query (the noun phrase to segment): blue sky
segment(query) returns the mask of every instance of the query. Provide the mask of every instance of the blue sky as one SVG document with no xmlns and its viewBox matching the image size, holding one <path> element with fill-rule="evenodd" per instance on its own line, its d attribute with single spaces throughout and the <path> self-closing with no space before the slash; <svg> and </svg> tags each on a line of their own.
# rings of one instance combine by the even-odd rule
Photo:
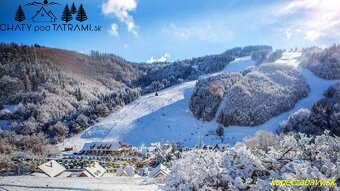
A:
<svg viewBox="0 0 340 191">
<path fill-rule="evenodd" d="M 222 52 L 231 47 L 258 44 L 266 44 L 271 45 L 275 48 L 282 48 L 301 47 L 315 45 L 326 46 L 340 41 L 340 1 L 336 0 L 218 0 L 211 1 L 203 0 L 80 0 L 75 0 L 76 7 L 82 2 L 89 18 L 84 24 L 98 24 L 103 26 L 103 31 L 97 32 L 0 32 L 0 42 L 15 42 L 21 44 L 32 44 L 36 43 L 47 46 L 72 50 L 88 53 L 92 50 L 113 53 L 132 61 L 175 60 Z M 29 19 L 39 7 L 29 7 L 24 5 L 34 0 L 12 0 L 0 2 L 0 24 L 19 24 L 14 19 L 18 5 L 21 4 L 28 19 L 20 24 L 29 24 L 33 23 Z M 62 23 L 60 19 L 63 8 L 67 2 L 70 6 L 73 1 L 63 0 L 54 0 L 63 5 L 50 7 L 58 19 L 57 23 Z M 71 24 L 78 24 L 75 20 Z"/>
</svg>

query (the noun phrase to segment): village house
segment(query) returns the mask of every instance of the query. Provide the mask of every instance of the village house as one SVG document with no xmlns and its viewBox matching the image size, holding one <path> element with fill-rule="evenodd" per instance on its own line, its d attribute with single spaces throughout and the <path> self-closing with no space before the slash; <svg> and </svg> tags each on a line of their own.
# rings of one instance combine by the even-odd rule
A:
<svg viewBox="0 0 340 191">
<path fill-rule="evenodd" d="M 149 174 L 149 178 L 163 178 L 170 173 L 170 171 L 167 167 L 162 164 L 159 164 L 157 167 L 152 170 Z"/>
<path fill-rule="evenodd" d="M 137 171 L 137 174 L 140 176 L 148 176 L 149 171 L 149 167 L 145 166 L 143 168 L 139 168 Z"/>
<path fill-rule="evenodd" d="M 66 168 L 54 160 L 51 160 L 47 162 L 37 167 L 37 168 L 31 175 L 35 176 L 46 177 L 68 177 L 72 174 L 70 172 L 66 172 Z"/>
<path fill-rule="evenodd" d="M 90 155 L 112 155 L 119 154 L 119 153 L 121 146 L 119 142 L 93 142 L 91 143 L 86 143 L 80 151 L 79 153 L 81 154 Z"/>
<path fill-rule="evenodd" d="M 83 170 L 79 176 L 80 177 L 102 177 L 105 173 L 106 171 L 107 170 L 98 163 L 96 162 L 93 162 L 90 166 L 86 167 L 84 171 Z"/>
<path fill-rule="evenodd" d="M 132 177 L 135 175 L 135 171 L 134 167 L 130 166 L 126 166 L 126 167 L 121 166 L 116 172 L 116 176 L 119 176 Z"/>
</svg>

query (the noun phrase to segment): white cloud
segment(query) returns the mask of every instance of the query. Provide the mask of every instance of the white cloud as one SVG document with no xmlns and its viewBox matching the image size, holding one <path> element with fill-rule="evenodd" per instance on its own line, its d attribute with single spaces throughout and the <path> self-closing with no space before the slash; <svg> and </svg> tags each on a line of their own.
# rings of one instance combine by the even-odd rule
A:
<svg viewBox="0 0 340 191">
<path fill-rule="evenodd" d="M 170 60 L 171 56 L 169 53 L 167 53 L 162 56 L 158 58 L 154 58 L 153 56 L 149 58 L 146 62 L 148 63 L 161 62 L 165 62 Z"/>
<path fill-rule="evenodd" d="M 138 35 L 137 30 L 136 32 L 137 27 L 132 16 L 131 17 L 130 12 L 135 10 L 137 6 L 137 1 L 135 0 L 105 0 L 107 1 L 102 4 L 102 12 L 107 16 L 113 16 L 117 18 L 127 26 L 127 30 L 137 36 Z"/>
<path fill-rule="evenodd" d="M 299 30 L 303 31 L 305 40 L 312 41 L 316 41 L 320 39 L 327 39 L 338 40 L 340 37 L 340 33 L 338 32 L 340 29 L 340 9 L 339 11 L 340 4 L 340 0 L 294 0 L 284 6 L 281 10 L 277 12 L 277 22 L 284 22 L 285 30 Z"/>
<path fill-rule="evenodd" d="M 110 35 L 114 37 L 118 36 L 119 32 L 118 34 L 118 25 L 114 23 L 113 24 L 112 23 L 109 31 Z"/>
<path fill-rule="evenodd" d="M 305 39 L 310 41 L 313 42 L 317 39 L 319 38 L 320 34 L 318 32 L 314 31 L 307 31 L 305 37 Z"/>
<path fill-rule="evenodd" d="M 289 41 L 292 37 L 293 33 L 289 31 L 286 31 L 285 34 L 286 37 Z"/>
<path fill-rule="evenodd" d="M 201 22 L 197 23 L 192 23 L 188 25 L 183 26 L 172 23 L 163 28 L 163 32 L 165 32 L 175 36 L 182 39 L 197 40 L 207 42 L 222 42 L 229 41 L 233 39 L 233 32 L 225 25 L 217 22 L 213 24 L 209 22 Z"/>
</svg>

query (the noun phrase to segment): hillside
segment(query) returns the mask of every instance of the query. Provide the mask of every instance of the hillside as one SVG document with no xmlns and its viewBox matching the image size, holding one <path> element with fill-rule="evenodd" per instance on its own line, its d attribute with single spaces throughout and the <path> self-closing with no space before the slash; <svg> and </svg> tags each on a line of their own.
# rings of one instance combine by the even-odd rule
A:
<svg viewBox="0 0 340 191">
<path fill-rule="evenodd" d="M 211 55 L 169 63 L 156 63 L 150 64 L 130 62 L 116 55 L 93 51 L 88 55 L 72 51 L 42 47 L 38 45 L 30 46 L 21 46 L 13 44 L 0 44 L 0 124 L 2 129 L 10 129 L 21 135 L 32 135 L 43 131 L 53 143 L 61 142 L 65 138 L 81 132 L 88 127 L 100 121 L 110 113 L 137 99 L 140 95 L 161 90 L 168 87 L 190 80 L 196 79 L 201 75 L 220 71 L 240 54 L 251 56 L 252 52 L 272 48 L 267 46 L 251 46 L 239 49 L 237 53 Z"/>
<path fill-rule="evenodd" d="M 314 73 L 321 78 L 323 78 L 329 80 L 336 79 L 340 79 L 340 45 L 338 45 L 334 44 L 334 45 L 330 47 L 323 50 L 323 49 L 317 47 L 307 48 L 303 51 L 303 56 L 302 65 L 307 68 L 311 70 Z"/>
<path fill-rule="evenodd" d="M 105 141 L 118 140 L 126 142 L 136 146 L 147 145 L 150 143 L 165 140 L 169 141 L 180 142 L 185 146 L 194 146 L 198 141 L 200 137 L 205 144 L 221 143 L 221 137 L 216 136 L 215 131 L 219 124 L 214 120 L 208 122 L 204 122 L 196 119 L 190 111 L 189 106 L 190 100 L 197 81 L 190 81 L 158 92 L 159 96 L 157 96 L 153 93 L 142 96 L 130 104 L 118 111 L 113 113 L 102 121 L 90 127 L 83 133 L 66 140 L 60 147 L 74 146 L 80 150 L 84 142 L 104 140 Z M 253 126 L 230 126 L 224 129 L 224 142 L 232 144 L 242 139 L 253 135 L 260 130 L 275 132 L 281 122 L 288 119 L 289 115 L 302 108 L 311 108 L 315 101 L 323 98 L 324 91 L 337 82 L 336 80 L 330 81 L 319 78 L 307 69 L 298 66 L 301 52 L 285 52 L 280 60 L 275 63 L 283 64 L 297 68 L 298 72 L 304 77 L 310 89 L 308 96 L 298 101 L 290 110 L 270 119 L 261 125 Z M 243 57 L 232 62 L 223 69 L 224 72 L 237 72 L 247 70 L 257 62 L 252 62 L 250 57 Z"/>
<path fill-rule="evenodd" d="M 25 135 L 29 135 L 43 131 L 52 137 L 55 137 L 54 142 L 59 141 L 70 134 L 74 133 L 78 133 L 85 127 L 96 122 L 99 117 L 105 117 L 109 111 L 128 103 L 135 99 L 139 96 L 139 92 L 131 87 L 132 83 L 140 74 L 136 66 L 132 65 L 117 57 L 109 55 L 94 55 L 88 56 L 78 53 L 69 51 L 38 47 L 18 46 L 14 44 L 8 45 L 2 44 L 0 48 L 1 68 L 1 82 L 0 105 L 11 105 L 16 107 L 15 112 L 11 112 L 7 110 L 2 110 L 0 119 L 10 121 L 10 126 L 15 132 Z"/>
<path fill-rule="evenodd" d="M 297 101 L 307 96 L 309 92 L 309 87 L 302 75 L 297 72 L 294 68 L 283 64 L 274 63 L 272 64 L 263 64 L 247 73 L 236 83 L 228 90 L 224 94 L 223 101 L 220 105 L 217 115 L 217 121 L 225 126 L 237 125 L 242 126 L 254 126 L 262 124 L 269 119 L 293 108 Z"/>
<path fill-rule="evenodd" d="M 330 87 L 324 94 L 324 98 L 314 103 L 311 109 L 301 109 L 294 113 L 285 121 L 281 123 L 278 129 L 278 133 L 299 132 L 310 135 L 318 135 L 322 134 L 325 130 L 329 130 L 331 134 L 333 134 L 340 137 L 340 81 L 338 83 Z"/>
</svg>

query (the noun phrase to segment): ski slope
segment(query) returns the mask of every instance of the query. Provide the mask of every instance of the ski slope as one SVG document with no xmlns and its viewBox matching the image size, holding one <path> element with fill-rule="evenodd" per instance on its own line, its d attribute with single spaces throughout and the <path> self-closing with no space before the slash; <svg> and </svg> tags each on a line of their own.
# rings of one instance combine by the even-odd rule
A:
<svg viewBox="0 0 340 191">
<path fill-rule="evenodd" d="M 162 141 L 181 142 L 185 146 L 191 147 L 197 144 L 199 137 L 206 144 L 212 145 L 217 143 L 221 143 L 221 139 L 215 135 L 215 131 L 218 125 L 215 121 L 209 122 L 203 122 L 198 120 L 193 116 L 188 107 L 189 103 L 196 81 L 190 81 L 164 90 L 159 92 L 159 97 L 153 94 L 149 94 L 141 97 L 118 111 L 114 112 L 109 116 L 99 123 L 89 127 L 86 131 L 81 134 L 66 140 L 60 147 L 74 147 L 79 151 L 85 142 L 100 141 L 120 141 L 128 143 L 138 147 L 149 145 L 150 143 Z M 302 108 L 311 108 L 314 103 L 323 97 L 323 92 L 338 81 L 334 80 L 330 81 L 319 78 L 307 69 L 299 67 L 300 52 L 285 52 L 283 56 L 277 63 L 287 64 L 296 68 L 306 79 L 310 87 L 310 92 L 308 97 L 299 101 L 292 110 L 281 114 L 256 127 L 246 127 L 232 126 L 225 128 L 224 139 L 225 143 L 233 144 L 237 141 L 249 136 L 253 136 L 258 130 L 264 130 L 274 132 L 280 123 L 284 120 L 288 119 L 289 115 Z M 240 72 L 253 66 L 255 63 L 249 56 L 237 59 L 226 66 L 222 72 Z"/>
</svg>

